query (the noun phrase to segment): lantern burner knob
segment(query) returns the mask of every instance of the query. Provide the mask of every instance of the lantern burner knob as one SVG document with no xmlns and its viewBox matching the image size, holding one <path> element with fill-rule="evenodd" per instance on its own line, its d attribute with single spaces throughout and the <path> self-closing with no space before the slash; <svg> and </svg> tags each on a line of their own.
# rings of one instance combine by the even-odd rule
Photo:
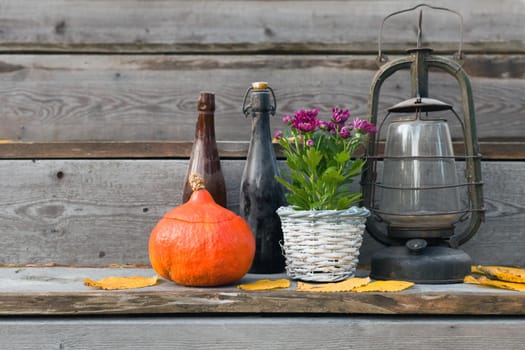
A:
<svg viewBox="0 0 525 350">
<path fill-rule="evenodd" d="M 424 251 L 427 246 L 427 241 L 423 239 L 412 239 L 408 241 L 407 241 L 405 245 L 412 254 L 416 254 L 416 255 L 420 254 Z"/>
</svg>

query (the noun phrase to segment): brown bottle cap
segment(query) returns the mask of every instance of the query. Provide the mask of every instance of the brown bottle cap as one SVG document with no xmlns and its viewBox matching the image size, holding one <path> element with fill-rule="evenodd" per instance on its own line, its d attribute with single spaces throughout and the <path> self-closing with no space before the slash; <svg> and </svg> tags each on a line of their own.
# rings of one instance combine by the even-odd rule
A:
<svg viewBox="0 0 525 350">
<path fill-rule="evenodd" d="M 198 110 L 201 111 L 207 111 L 211 112 L 215 111 L 215 94 L 211 92 L 201 92 L 199 96 L 198 103 Z"/>
<path fill-rule="evenodd" d="M 252 84 L 252 88 L 256 90 L 258 90 L 267 89 L 269 84 L 266 82 L 253 82 Z"/>
</svg>

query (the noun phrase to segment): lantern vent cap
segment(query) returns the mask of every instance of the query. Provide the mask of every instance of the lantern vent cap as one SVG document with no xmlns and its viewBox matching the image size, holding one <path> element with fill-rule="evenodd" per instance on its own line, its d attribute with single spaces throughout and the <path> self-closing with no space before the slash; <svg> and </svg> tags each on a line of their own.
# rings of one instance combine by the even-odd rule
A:
<svg viewBox="0 0 525 350">
<path fill-rule="evenodd" d="M 440 101 L 436 99 L 428 98 L 416 97 L 401 102 L 387 109 L 392 113 L 399 113 L 422 112 L 430 112 L 450 110 L 452 109 L 452 106 L 444 102 Z"/>
</svg>

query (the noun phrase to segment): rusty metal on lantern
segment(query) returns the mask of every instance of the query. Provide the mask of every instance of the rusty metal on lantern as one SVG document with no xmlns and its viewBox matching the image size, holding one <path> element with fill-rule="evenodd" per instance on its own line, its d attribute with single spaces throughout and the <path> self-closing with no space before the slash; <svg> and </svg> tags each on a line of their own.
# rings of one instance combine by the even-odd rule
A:
<svg viewBox="0 0 525 350">
<path fill-rule="evenodd" d="M 463 21 L 460 14 L 449 9 L 433 7 L 423 4 L 387 16 L 382 23 L 379 38 L 379 61 L 382 65 L 372 81 L 368 106 L 368 116 L 371 122 L 378 124 L 378 132 L 370 138 L 367 146 L 368 160 L 362 176 L 363 202 L 373 212 L 367 223 L 367 229 L 370 235 L 387 246 L 375 253 L 371 261 L 371 277 L 377 279 L 397 279 L 413 281 L 419 283 L 448 283 L 461 282 L 470 271 L 472 258 L 458 247 L 474 236 L 484 218 L 480 156 L 476 133 L 474 104 L 470 80 L 457 59 L 461 57 L 462 37 L 456 60 L 432 54 L 432 49 L 421 47 L 423 7 L 452 13 L 459 16 L 461 37 L 463 32 Z M 412 11 L 420 8 L 417 47 L 407 51 L 407 56 L 387 62 L 381 51 L 381 42 L 384 22 L 389 18 L 400 13 Z M 379 97 L 382 85 L 393 74 L 400 70 L 409 70 L 413 97 L 388 108 L 385 118 L 378 122 Z M 429 69 L 447 73 L 455 78 L 460 90 L 462 101 L 462 117 L 448 104 L 428 96 Z M 464 155 L 454 155 L 451 135 L 448 124 L 454 120 L 461 126 Z M 384 151 L 380 154 L 380 143 L 385 133 Z M 460 174 L 460 166 L 464 163 L 464 178 Z"/>
</svg>

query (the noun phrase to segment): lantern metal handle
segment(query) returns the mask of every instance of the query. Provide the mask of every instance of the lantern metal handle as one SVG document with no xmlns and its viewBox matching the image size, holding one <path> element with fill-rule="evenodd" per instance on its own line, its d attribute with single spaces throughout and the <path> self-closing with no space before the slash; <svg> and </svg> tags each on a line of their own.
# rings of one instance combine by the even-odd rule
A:
<svg viewBox="0 0 525 350">
<path fill-rule="evenodd" d="M 382 53 L 382 42 L 383 28 L 385 23 L 388 19 L 392 17 L 403 13 L 410 12 L 422 7 L 426 7 L 435 10 L 439 10 L 449 12 L 454 14 L 458 16 L 460 24 L 460 39 L 458 51 L 454 57 L 458 60 L 463 60 L 463 19 L 462 15 L 458 12 L 447 8 L 431 6 L 426 4 L 420 4 L 411 8 L 394 12 L 385 17 L 382 22 L 380 26 L 380 30 L 378 38 L 378 52 L 377 61 L 378 65 L 382 65 L 384 63 L 388 61 L 388 57 Z M 418 28 L 417 47 L 420 48 L 421 46 L 422 34 L 422 9 L 419 15 Z"/>
</svg>

